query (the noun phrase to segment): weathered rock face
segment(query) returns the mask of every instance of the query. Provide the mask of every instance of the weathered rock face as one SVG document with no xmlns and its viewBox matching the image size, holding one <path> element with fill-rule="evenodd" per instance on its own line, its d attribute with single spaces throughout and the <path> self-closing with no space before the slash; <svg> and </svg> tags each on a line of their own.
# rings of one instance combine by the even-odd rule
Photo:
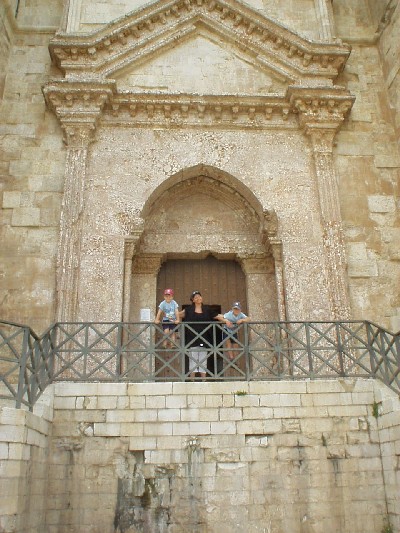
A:
<svg viewBox="0 0 400 533">
<path fill-rule="evenodd" d="M 35 6 L 7 0 L 1 8 L 3 70 L 0 76 L 2 137 L 2 281 L 0 286 L 3 316 L 41 330 L 54 320 L 138 320 L 143 307 L 155 312 L 158 299 L 157 272 L 168 259 L 203 258 L 208 254 L 238 262 L 245 275 L 248 312 L 254 319 L 325 320 L 365 317 L 393 330 L 400 329 L 399 292 L 399 147 L 398 2 L 358 2 L 350 7 L 345 1 L 301 0 L 283 4 L 274 0 L 241 4 L 160 2 L 147 5 L 129 2 L 70 0 L 62 11 L 62 1 L 53 3 L 51 12 L 38 0 Z"/>
</svg>

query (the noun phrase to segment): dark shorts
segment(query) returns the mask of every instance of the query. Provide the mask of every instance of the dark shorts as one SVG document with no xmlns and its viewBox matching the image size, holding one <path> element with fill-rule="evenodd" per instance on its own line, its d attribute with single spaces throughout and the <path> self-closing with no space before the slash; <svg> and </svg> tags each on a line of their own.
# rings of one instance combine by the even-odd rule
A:
<svg viewBox="0 0 400 533">
<path fill-rule="evenodd" d="M 177 324 L 173 323 L 174 322 L 170 322 L 164 321 L 166 322 L 162 322 L 162 325 L 163 331 L 169 330 L 172 331 L 176 329 L 177 328 Z"/>
<path fill-rule="evenodd" d="M 238 342 L 238 334 L 237 330 L 227 333 L 229 332 L 225 329 L 222 334 L 223 340 L 231 340 L 231 342 Z"/>
</svg>

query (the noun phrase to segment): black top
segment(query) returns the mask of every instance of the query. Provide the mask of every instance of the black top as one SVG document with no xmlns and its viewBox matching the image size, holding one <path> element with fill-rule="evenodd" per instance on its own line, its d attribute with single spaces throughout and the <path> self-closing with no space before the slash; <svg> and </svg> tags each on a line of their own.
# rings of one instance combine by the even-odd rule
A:
<svg viewBox="0 0 400 533">
<path fill-rule="evenodd" d="M 207 343 L 213 344 L 213 337 L 212 333 L 214 328 L 210 325 L 204 324 L 196 324 L 196 322 L 212 322 L 218 314 L 217 311 L 206 305 L 202 305 L 202 313 L 195 313 L 195 305 L 193 304 L 185 309 L 185 315 L 182 321 L 186 322 L 193 323 L 185 327 L 185 343 L 189 348 L 203 345 L 207 346 Z M 201 338 L 196 338 L 196 334 L 202 334 Z"/>
</svg>

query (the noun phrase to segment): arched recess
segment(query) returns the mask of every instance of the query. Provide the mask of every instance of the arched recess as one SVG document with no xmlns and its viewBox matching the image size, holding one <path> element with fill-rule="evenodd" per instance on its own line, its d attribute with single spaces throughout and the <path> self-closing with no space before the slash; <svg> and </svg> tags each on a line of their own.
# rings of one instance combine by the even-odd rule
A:
<svg viewBox="0 0 400 533">
<path fill-rule="evenodd" d="M 273 213 L 264 210 L 255 195 L 237 178 L 214 167 L 199 165 L 181 171 L 171 176 L 151 194 L 142 211 L 144 227 L 132 261 L 129 291 L 129 307 L 129 312 L 125 319 L 135 321 L 140 318 L 140 309 L 150 306 L 150 315 L 154 316 L 159 296 L 157 292 L 157 276 L 162 263 L 173 260 L 203 260 L 211 255 L 219 261 L 236 261 L 244 272 L 248 312 L 254 320 L 274 320 L 285 319 L 285 311 L 282 307 L 283 265 L 276 262 L 276 247 L 281 247 L 277 237 L 277 223 Z M 177 295 L 181 303 L 187 303 L 188 294 Z M 233 286 L 232 294 L 236 293 Z"/>
</svg>

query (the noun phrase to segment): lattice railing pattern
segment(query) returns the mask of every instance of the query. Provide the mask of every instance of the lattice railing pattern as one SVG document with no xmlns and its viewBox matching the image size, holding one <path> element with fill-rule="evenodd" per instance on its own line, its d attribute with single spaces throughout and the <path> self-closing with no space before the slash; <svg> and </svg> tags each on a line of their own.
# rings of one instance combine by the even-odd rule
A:
<svg viewBox="0 0 400 533">
<path fill-rule="evenodd" d="M 394 334 L 368 321 L 348 321 L 344 322 L 255 322 L 242 324 L 238 330 L 237 347 L 228 350 L 225 343 L 223 326 L 216 322 L 202 324 L 202 334 L 196 333 L 196 324 L 181 323 L 173 334 L 166 335 L 160 326 L 150 322 L 128 323 L 55 323 L 40 338 L 29 327 L 8 322 L 0 322 L 0 399 L 14 401 L 16 407 L 26 407 L 31 409 L 47 385 L 55 381 L 106 382 L 186 381 L 190 379 L 189 360 L 193 357 L 190 348 L 201 341 L 206 352 L 203 363 L 207 370 L 206 381 L 309 379 L 344 377 L 363 377 L 378 378 L 394 391 L 400 394 L 400 333 Z M 185 345 L 185 335 L 188 330 L 195 334 L 195 340 Z"/>
</svg>

